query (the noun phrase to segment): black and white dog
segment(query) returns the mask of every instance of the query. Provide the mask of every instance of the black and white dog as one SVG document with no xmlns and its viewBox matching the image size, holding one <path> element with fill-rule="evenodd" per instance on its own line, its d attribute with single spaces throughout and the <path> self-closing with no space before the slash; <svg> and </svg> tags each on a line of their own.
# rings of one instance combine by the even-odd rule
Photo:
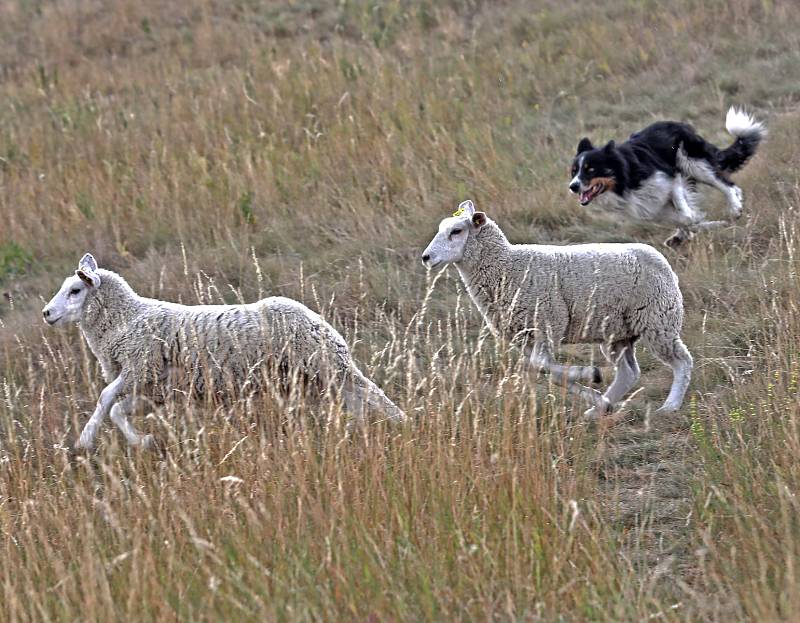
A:
<svg viewBox="0 0 800 623">
<path fill-rule="evenodd" d="M 729 179 L 730 174 L 740 169 L 755 152 L 766 133 L 764 125 L 745 112 L 731 107 L 726 116 L 726 130 L 736 138 L 730 147 L 720 149 L 706 141 L 688 124 L 673 122 L 657 122 L 634 134 L 620 146 L 611 141 L 603 147 L 595 148 L 587 137 L 580 140 L 572 167 L 569 189 L 578 196 L 581 205 L 586 206 L 593 202 L 608 213 L 633 219 L 676 225 L 679 229 L 664 243 L 674 248 L 692 237 L 695 231 L 721 225 L 727 221 L 707 221 L 696 204 L 695 191 L 696 181 L 712 186 L 725 193 L 731 218 L 737 219 L 742 213 L 742 190 Z"/>
</svg>

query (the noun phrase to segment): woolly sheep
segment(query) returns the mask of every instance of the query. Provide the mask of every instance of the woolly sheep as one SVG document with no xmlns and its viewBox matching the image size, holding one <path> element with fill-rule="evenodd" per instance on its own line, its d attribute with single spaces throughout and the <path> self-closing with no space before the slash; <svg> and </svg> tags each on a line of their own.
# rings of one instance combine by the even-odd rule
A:
<svg viewBox="0 0 800 623">
<path fill-rule="evenodd" d="M 76 448 L 91 449 L 98 429 L 108 412 L 130 445 L 149 447 L 154 443 L 151 435 L 143 436 L 126 420 L 138 397 L 145 397 L 162 404 L 172 392 L 182 392 L 195 398 L 214 397 L 223 401 L 260 391 L 277 376 L 284 382 L 303 379 L 321 390 L 340 391 L 346 410 L 360 422 L 365 409 L 374 408 L 391 421 L 402 422 L 406 415 L 357 368 L 341 335 L 317 314 L 295 300 L 273 296 L 248 305 L 205 305 L 187 306 L 141 297 L 116 273 L 98 268 L 95 259 L 88 252 L 80 261 L 76 273 L 65 280 L 60 290 L 43 309 L 44 321 L 53 326 L 77 322 L 91 350 L 100 363 L 107 385 L 101 394 L 95 410 L 81 434 Z"/>
<path fill-rule="evenodd" d="M 680 409 L 691 378 L 692 358 L 680 337 L 683 317 L 683 303 L 677 277 L 664 257 L 652 247 L 642 244 L 591 244 L 560 246 L 510 244 L 498 225 L 481 212 L 469 200 L 462 203 L 455 214 L 441 222 L 438 232 L 424 252 L 422 261 L 429 269 L 454 263 L 471 297 L 495 335 L 501 334 L 522 347 L 529 364 L 538 371 L 548 371 L 557 382 L 565 382 L 570 393 L 576 394 L 593 406 L 583 414 L 590 419 L 607 414 L 632 388 L 641 376 L 635 356 L 635 343 L 641 339 L 650 350 L 673 371 L 673 382 L 667 399 L 657 412 L 666 413 Z M 614 380 L 603 394 L 577 382 L 601 382 L 600 372 L 595 366 L 565 366 L 555 363 L 554 353 L 561 343 L 599 343 L 604 355 L 615 368 Z"/>
</svg>

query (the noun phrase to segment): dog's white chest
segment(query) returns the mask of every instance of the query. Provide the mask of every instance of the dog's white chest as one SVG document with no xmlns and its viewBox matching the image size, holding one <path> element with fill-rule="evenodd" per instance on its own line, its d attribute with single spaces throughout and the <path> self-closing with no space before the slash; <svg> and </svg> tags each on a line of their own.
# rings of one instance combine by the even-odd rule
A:
<svg viewBox="0 0 800 623">
<path fill-rule="evenodd" d="M 668 213 L 672 210 L 672 199 L 673 187 L 677 181 L 671 178 L 662 172 L 657 172 L 637 188 L 626 191 L 623 196 L 611 192 L 605 193 L 596 200 L 600 207 L 610 213 L 615 215 L 644 221 L 665 220 L 671 220 Z"/>
</svg>

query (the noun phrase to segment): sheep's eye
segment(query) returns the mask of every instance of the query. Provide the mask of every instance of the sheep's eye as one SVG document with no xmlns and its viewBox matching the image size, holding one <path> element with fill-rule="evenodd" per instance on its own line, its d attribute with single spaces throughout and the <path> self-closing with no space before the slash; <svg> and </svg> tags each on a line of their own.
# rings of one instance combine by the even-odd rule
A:
<svg viewBox="0 0 800 623">
<path fill-rule="evenodd" d="M 70 296 L 74 296 L 78 294 L 81 291 L 80 288 L 72 288 L 69 293 Z"/>
<path fill-rule="evenodd" d="M 460 228 L 456 228 L 451 231 L 451 236 L 460 234 L 462 231 L 462 229 Z"/>
</svg>

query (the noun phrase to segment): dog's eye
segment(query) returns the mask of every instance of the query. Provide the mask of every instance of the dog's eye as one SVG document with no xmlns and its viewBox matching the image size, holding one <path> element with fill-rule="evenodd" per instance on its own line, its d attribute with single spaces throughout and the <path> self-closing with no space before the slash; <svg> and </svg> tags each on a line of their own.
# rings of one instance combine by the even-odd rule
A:
<svg viewBox="0 0 800 623">
<path fill-rule="evenodd" d="M 78 294 L 81 291 L 80 288 L 72 288 L 69 293 L 70 296 L 74 296 Z"/>
<path fill-rule="evenodd" d="M 594 173 L 595 170 L 594 167 L 589 167 L 588 170 L 589 173 Z"/>
</svg>

